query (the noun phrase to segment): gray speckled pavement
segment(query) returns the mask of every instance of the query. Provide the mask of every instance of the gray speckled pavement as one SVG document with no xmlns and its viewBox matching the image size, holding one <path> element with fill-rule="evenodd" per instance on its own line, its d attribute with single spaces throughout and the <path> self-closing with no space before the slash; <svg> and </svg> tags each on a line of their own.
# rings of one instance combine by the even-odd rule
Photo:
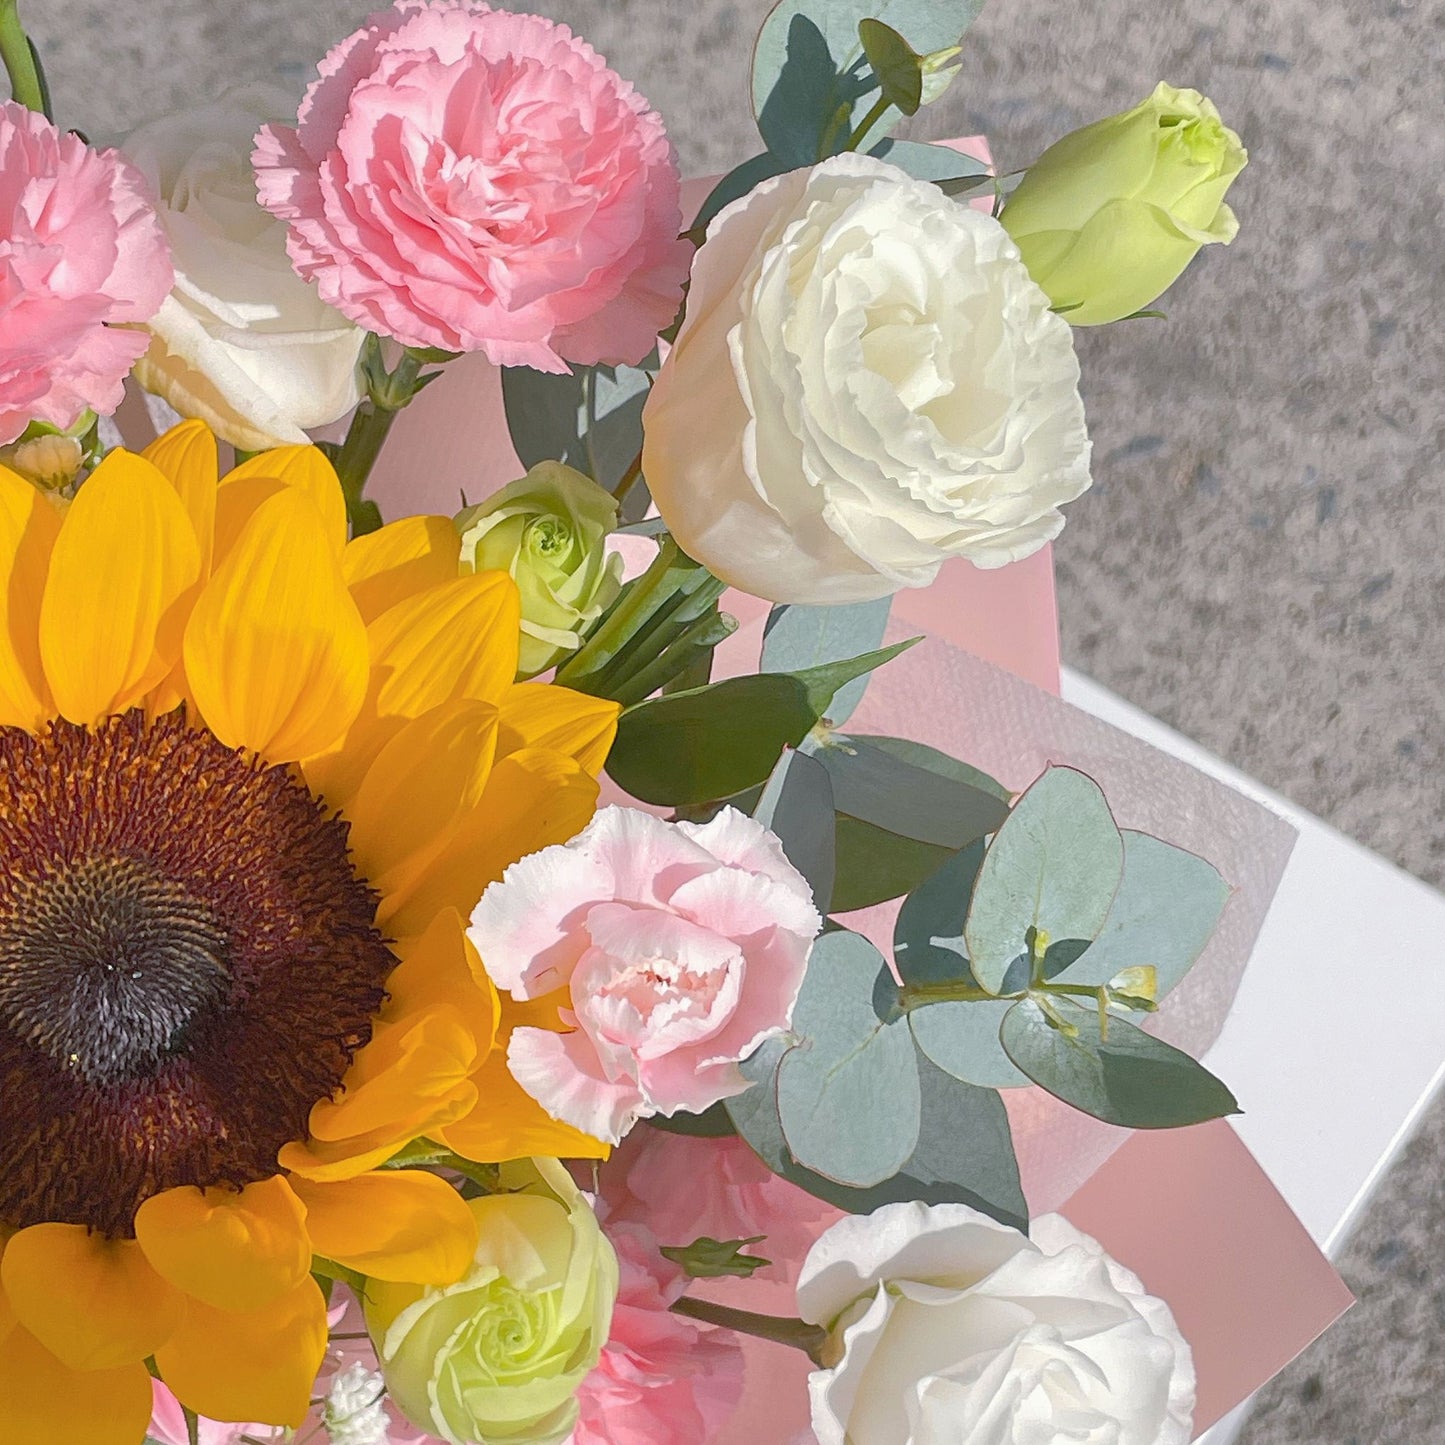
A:
<svg viewBox="0 0 1445 1445">
<path fill-rule="evenodd" d="M 925 118 L 928 135 L 986 131 L 1006 167 L 1023 165 L 1063 131 L 1135 102 L 1160 78 L 1206 90 L 1249 144 L 1254 162 L 1230 195 L 1244 228 L 1229 252 L 1215 248 L 1166 299 L 1169 322 L 1132 322 L 1080 337 L 1097 457 L 1094 493 L 1074 506 L 1058 554 L 1067 661 L 1426 880 L 1445 884 L 1445 508 L 1442 478 L 1442 208 L 1445 6 L 1435 0 L 1242 0 L 1190 6 L 1178 0 L 993 0 L 972 33 L 952 96 Z M 1386 1185 L 1342 1264 L 1361 1305 L 1262 1396 L 1248 1445 L 1445 1445 L 1445 1109 L 1438 1109 Z M 103 135 L 240 79 L 311 61 L 373 7 L 354 0 L 24 0 L 67 118 Z M 752 152 L 744 85 L 748 47 L 768 0 L 553 0 L 530 6 L 576 26 L 665 113 L 688 170 L 722 169 Z M 1408 1009 L 1410 969 L 1445 967 L 1445 942 L 1436 958 L 1364 960 L 1368 986 L 1397 988 Z"/>
</svg>

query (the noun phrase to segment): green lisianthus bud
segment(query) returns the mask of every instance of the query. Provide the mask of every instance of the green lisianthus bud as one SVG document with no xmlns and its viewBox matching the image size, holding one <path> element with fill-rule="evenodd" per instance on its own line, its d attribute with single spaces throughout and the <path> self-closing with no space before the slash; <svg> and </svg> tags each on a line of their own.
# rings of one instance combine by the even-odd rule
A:
<svg viewBox="0 0 1445 1445">
<path fill-rule="evenodd" d="M 366 1317 L 391 1399 L 414 1425 L 445 1440 L 493 1445 L 556 1445 L 568 1437 L 577 1419 L 576 1389 L 596 1364 L 608 1336 L 619 1280 L 618 1261 L 587 1201 L 557 1160 L 539 1159 L 501 1165 L 500 1192 L 469 1201 L 480 1231 L 472 1269 L 460 1283 L 440 1289 L 370 1280 L 366 1286 Z"/>
<path fill-rule="evenodd" d="M 583 474 L 557 462 L 543 462 L 481 504 L 466 509 L 454 519 L 462 538 L 461 563 L 475 571 L 496 570 L 509 572 L 521 592 L 522 632 L 519 677 L 532 677 L 558 663 L 580 646 L 582 639 L 621 590 L 622 559 L 604 549 L 606 538 L 617 526 L 618 504 L 611 494 Z"/>
<path fill-rule="evenodd" d="M 1093 325 L 1118 320 L 1148 306 L 1177 279 L 1204 244 L 1231 242 L 1239 224 L 1223 197 L 1248 160 L 1238 136 L 1224 125 L 1215 106 L 1197 91 L 1159 84 L 1152 95 L 1133 109 L 1082 128 L 1050 147 L 1027 172 L 999 218 L 1018 246 L 1031 275 L 1072 325 Z"/>
</svg>

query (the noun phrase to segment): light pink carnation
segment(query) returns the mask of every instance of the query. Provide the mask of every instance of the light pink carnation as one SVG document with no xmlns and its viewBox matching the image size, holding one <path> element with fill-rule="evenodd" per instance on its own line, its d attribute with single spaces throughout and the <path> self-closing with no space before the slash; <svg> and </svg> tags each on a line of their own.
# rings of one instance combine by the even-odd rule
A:
<svg viewBox="0 0 1445 1445">
<path fill-rule="evenodd" d="M 743 1385 L 743 1359 L 740 1339 L 728 1332 L 705 1328 L 669 1310 L 687 1289 L 684 1271 L 662 1258 L 652 1235 L 639 1225 L 609 1225 L 607 1231 L 620 1263 L 620 1286 L 607 1344 L 597 1365 L 578 1390 L 580 1416 L 568 1445 L 709 1445 L 738 1403 Z"/>
<path fill-rule="evenodd" d="M 729 807 L 706 825 L 668 824 L 640 811 L 610 806 L 567 845 L 550 847 L 513 865 L 488 889 L 473 913 L 470 934 L 496 986 L 523 1000 L 570 988 L 569 1034 L 522 1026 L 511 1034 L 507 1061 L 516 1080 L 549 1114 L 615 1144 L 640 1117 L 699 1111 L 748 1087 L 736 1064 L 789 1024 L 819 920 L 806 882 L 787 860 L 776 838 L 756 821 Z"/>
<path fill-rule="evenodd" d="M 95 151 L 74 135 L 63 134 L 43 116 L 12 102 L 0 104 L 0 445 L 16 439 L 32 419 L 67 428 L 89 408 L 107 414 L 119 406 L 125 376 L 149 343 L 146 333 L 114 329 L 114 323 L 144 323 L 155 314 L 174 283 L 168 247 L 140 173 L 113 151 Z"/>
<path fill-rule="evenodd" d="M 825 1227 L 841 1217 L 840 1212 L 773 1173 L 739 1137 L 699 1138 L 645 1128 L 636 1130 L 601 1168 L 601 1192 L 611 1221 L 644 1222 L 663 1245 L 684 1246 L 703 1236 L 722 1241 L 760 1237 L 765 1240 L 751 1251 L 773 1262 L 754 1276 L 761 1279 L 794 1278 L 803 1257 Z"/>
<path fill-rule="evenodd" d="M 539 17 L 492 10 L 476 0 L 402 0 L 376 15 L 327 56 L 301 107 L 297 128 L 269 125 L 258 135 L 255 158 L 261 202 L 290 225 L 289 251 L 300 274 L 317 282 L 323 298 L 355 321 L 409 345 L 482 352 L 494 363 L 557 372 L 575 364 L 639 362 L 676 314 L 691 248 L 680 241 L 680 180 L 660 118 L 594 51 L 565 28 Z"/>
</svg>

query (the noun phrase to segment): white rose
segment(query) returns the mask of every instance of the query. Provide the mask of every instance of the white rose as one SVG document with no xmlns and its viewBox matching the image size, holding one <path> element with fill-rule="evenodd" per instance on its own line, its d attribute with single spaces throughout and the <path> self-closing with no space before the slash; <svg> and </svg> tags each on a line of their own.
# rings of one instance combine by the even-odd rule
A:
<svg viewBox="0 0 1445 1445">
<path fill-rule="evenodd" d="M 644 472 L 662 516 L 684 550 L 731 584 L 775 602 L 830 603 L 864 600 L 930 582 L 949 556 L 992 568 L 1025 557 L 1057 535 L 1064 522 L 1057 508 L 1089 488 L 1089 448 L 1071 329 L 1028 275 L 1014 244 L 997 221 L 880 161 L 850 153 L 764 183 L 717 216 L 693 267 L 687 318 L 646 405 Z"/>
<path fill-rule="evenodd" d="M 810 1376 L 813 1425 L 820 1445 L 1055 1445 L 1188 1445 L 1196 1382 L 1191 1355 L 1165 1303 L 1146 1294 L 1140 1280 L 1058 1215 L 1034 1220 L 1031 1240 L 965 1206 L 900 1203 L 841 1221 L 820 1237 L 805 1262 L 797 1291 L 802 1318 L 829 1329 L 836 1366 Z"/>
<path fill-rule="evenodd" d="M 259 206 L 251 160 L 253 138 L 263 121 L 295 116 L 295 98 L 275 86 L 257 82 L 230 92 L 212 104 L 172 115 L 135 130 L 122 147 L 148 176 L 160 200 L 159 213 L 171 245 L 176 273 L 176 287 L 148 326 L 153 342 L 134 372 L 141 385 L 165 398 L 182 415 L 204 419 L 222 439 L 247 450 L 307 442 L 306 429 L 323 426 L 345 415 L 359 400 L 357 365 L 365 333 L 323 302 L 314 287 L 295 274 L 286 251 L 287 227 Z"/>
</svg>

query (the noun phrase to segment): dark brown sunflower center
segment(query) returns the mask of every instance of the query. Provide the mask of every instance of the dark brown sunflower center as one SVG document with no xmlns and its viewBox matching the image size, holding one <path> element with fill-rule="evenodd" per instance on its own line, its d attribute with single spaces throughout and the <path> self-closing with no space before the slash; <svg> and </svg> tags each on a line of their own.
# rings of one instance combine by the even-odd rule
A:
<svg viewBox="0 0 1445 1445">
<path fill-rule="evenodd" d="M 15 891 L 19 907 L 9 912 L 0 936 L 0 1019 L 20 1038 L 34 1043 L 62 1067 L 73 1069 L 98 1086 L 152 1073 L 164 1058 L 183 1050 L 192 1028 L 222 1012 L 230 990 L 229 935 L 212 908 L 157 871 L 151 862 L 134 856 L 96 856 L 62 866 L 51 875 L 22 883 Z"/>
<path fill-rule="evenodd" d="M 19 1227 L 47 1220 L 84 1224 L 115 1236 L 131 1233 L 135 1208 L 151 1194 L 180 1185 L 245 1184 L 275 1173 L 278 1149 L 305 1134 L 311 1107 L 335 1092 L 355 1051 L 367 1040 L 394 958 L 373 925 L 377 898 L 350 866 L 346 824 L 326 810 L 289 768 L 263 765 L 225 747 L 178 712 L 151 722 L 136 712 L 89 730 L 60 722 L 40 736 L 0 727 L 0 1221 Z"/>
</svg>

